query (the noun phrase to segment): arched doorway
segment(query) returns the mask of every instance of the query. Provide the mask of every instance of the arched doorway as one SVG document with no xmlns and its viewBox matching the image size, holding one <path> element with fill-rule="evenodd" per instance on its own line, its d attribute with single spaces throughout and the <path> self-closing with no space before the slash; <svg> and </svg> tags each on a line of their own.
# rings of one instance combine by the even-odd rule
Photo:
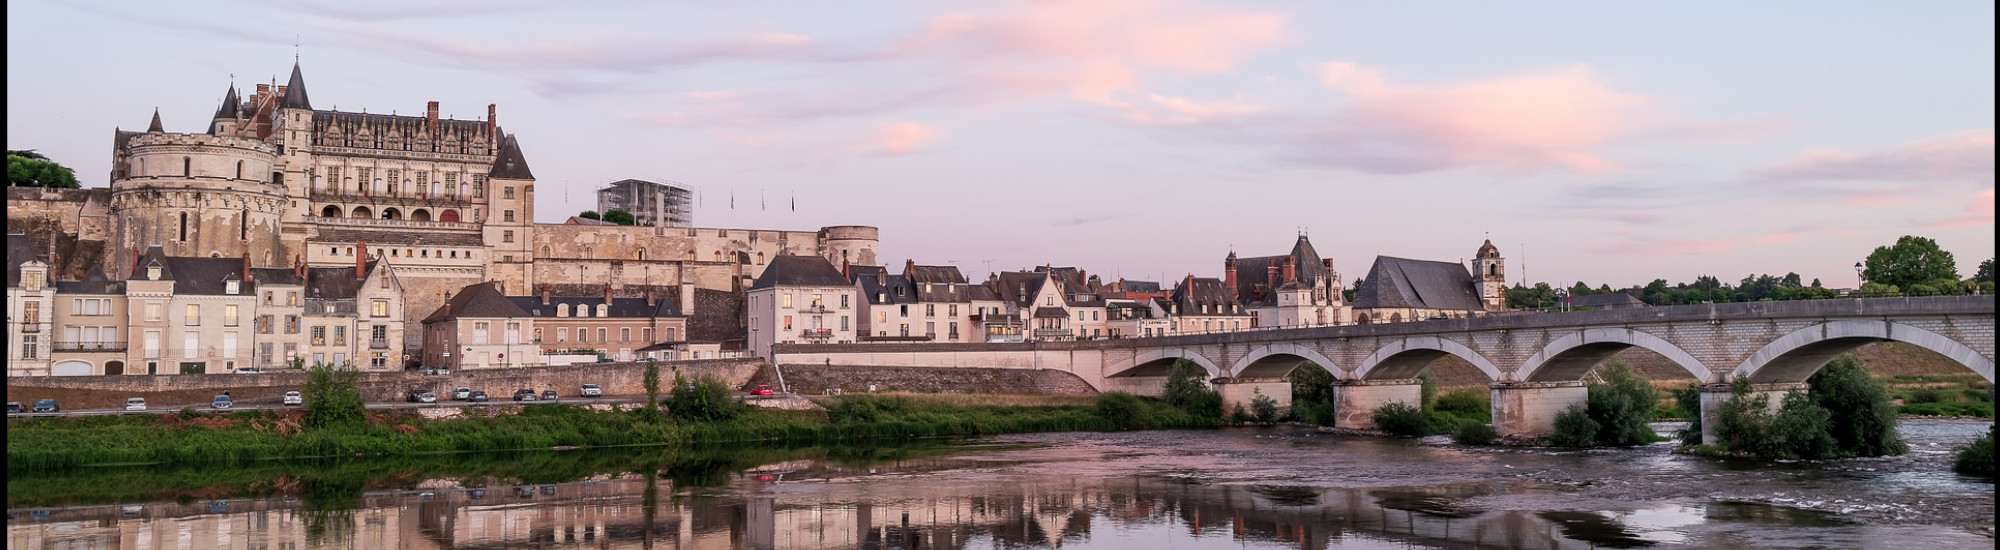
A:
<svg viewBox="0 0 2000 550">
<path fill-rule="evenodd" d="M 431 215 L 428 210 L 419 208 L 411 212 L 409 218 L 412 221 L 426 222 L 431 221 Z"/>
<path fill-rule="evenodd" d="M 105 375 L 122 375 L 124 366 L 122 361 L 113 360 L 105 362 Z"/>
<path fill-rule="evenodd" d="M 454 209 L 446 209 L 441 212 L 438 219 L 442 222 L 456 222 L 460 221 L 458 211 Z"/>
<path fill-rule="evenodd" d="M 353 209 L 351 216 L 353 218 L 372 218 L 372 211 L 368 208 L 364 206 L 358 206 Z"/>
<path fill-rule="evenodd" d="M 393 207 L 383 209 L 381 215 L 382 219 L 389 220 L 398 220 L 402 219 L 402 214 L 400 210 Z"/>
<path fill-rule="evenodd" d="M 329 218 L 338 218 L 341 214 L 341 210 L 339 206 L 333 205 L 328 205 L 321 212 L 322 217 Z"/>
</svg>

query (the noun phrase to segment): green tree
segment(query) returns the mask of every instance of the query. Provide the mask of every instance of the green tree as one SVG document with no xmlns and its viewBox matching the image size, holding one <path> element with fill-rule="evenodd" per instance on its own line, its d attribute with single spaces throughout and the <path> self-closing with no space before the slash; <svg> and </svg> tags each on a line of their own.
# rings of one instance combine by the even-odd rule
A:
<svg viewBox="0 0 2000 550">
<path fill-rule="evenodd" d="M 636 220 L 631 213 L 623 210 L 615 209 L 606 211 L 601 220 L 619 225 L 631 226 L 636 224 Z"/>
<path fill-rule="evenodd" d="M 1935 283 L 1941 280 L 1957 281 L 1958 275 L 1957 267 L 1951 253 L 1942 249 L 1933 239 L 1907 235 L 1898 239 L 1893 245 L 1878 247 L 1865 259 L 1863 277 L 1868 282 L 1889 285 L 1910 289 L 1917 285 Z"/>
<path fill-rule="evenodd" d="M 55 162 L 32 150 L 19 151 L 9 150 L 7 154 L 8 185 L 13 186 L 59 188 L 79 188 L 73 170 Z"/>
<path fill-rule="evenodd" d="M 1991 283 L 1995 281 L 1995 277 L 1993 268 L 1994 258 L 1990 257 L 1980 263 L 1973 278 L 1974 281 Z"/>
<path fill-rule="evenodd" d="M 585 219 L 596 220 L 600 220 L 601 216 L 597 212 L 593 211 L 584 211 L 577 216 L 580 218 Z"/>
<path fill-rule="evenodd" d="M 1898 433 L 1896 409 L 1885 385 L 1868 373 L 1858 358 L 1851 354 L 1842 354 L 1809 378 L 1810 390 L 1818 405 L 1831 413 L 1831 421 L 1826 426 L 1841 453 L 1859 456 L 1901 455 L 1908 450 Z"/>
<path fill-rule="evenodd" d="M 660 381 L 659 367 L 655 361 L 648 359 L 644 372 L 643 383 L 647 398 L 647 414 L 656 414 L 658 410 Z"/>
<path fill-rule="evenodd" d="M 302 395 L 306 407 L 305 426 L 311 429 L 342 428 L 359 426 L 366 421 L 365 402 L 359 389 L 360 372 L 352 369 L 339 368 L 322 363 L 311 367 Z"/>
<path fill-rule="evenodd" d="M 1597 372 L 1602 383 L 1589 384 L 1586 410 L 1589 416 L 1600 428 L 1594 439 L 1599 445 L 1616 446 L 1630 446 L 1650 443 L 1658 438 L 1648 425 L 1652 420 L 1658 397 L 1651 384 L 1621 362 L 1612 362 Z"/>
<path fill-rule="evenodd" d="M 1177 359 L 1169 369 L 1168 378 L 1164 390 L 1164 400 L 1170 405 L 1190 413 L 1210 418 L 1219 418 L 1222 414 L 1220 394 L 1203 383 L 1207 372 L 1192 361 Z"/>
</svg>

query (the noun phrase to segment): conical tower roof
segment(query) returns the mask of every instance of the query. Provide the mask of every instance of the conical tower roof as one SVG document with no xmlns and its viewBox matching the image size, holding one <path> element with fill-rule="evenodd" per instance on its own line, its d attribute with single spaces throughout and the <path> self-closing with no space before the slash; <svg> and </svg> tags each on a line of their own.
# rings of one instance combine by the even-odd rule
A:
<svg viewBox="0 0 2000 550">
<path fill-rule="evenodd" d="M 509 179 L 530 180 L 535 179 L 513 134 L 508 134 L 502 140 L 500 148 L 488 177 Z"/>
<path fill-rule="evenodd" d="M 237 91 L 232 81 L 220 105 L 213 118 L 218 119 L 235 119 L 240 118 L 241 111 L 240 106 L 241 101 L 238 95 Z"/>
<path fill-rule="evenodd" d="M 287 84 L 285 94 L 283 98 L 282 107 L 287 108 L 312 109 L 310 103 L 299 64 L 295 62 Z"/>
<path fill-rule="evenodd" d="M 147 132 L 154 133 L 164 132 L 163 127 L 157 106 L 151 119 Z"/>
</svg>

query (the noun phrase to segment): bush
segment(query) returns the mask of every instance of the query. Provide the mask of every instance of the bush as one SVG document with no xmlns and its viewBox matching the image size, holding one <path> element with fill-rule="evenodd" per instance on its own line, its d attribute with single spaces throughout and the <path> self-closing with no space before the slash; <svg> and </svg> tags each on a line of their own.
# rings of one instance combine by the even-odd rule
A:
<svg viewBox="0 0 2000 550">
<path fill-rule="evenodd" d="M 1311 401 L 1294 401 L 1293 412 L 1301 422 L 1312 425 L 1323 426 L 1333 426 L 1337 415 L 1337 410 L 1331 401 L 1309 400 Z"/>
<path fill-rule="evenodd" d="M 1229 417 L 1229 422 L 1234 425 L 1248 424 L 1254 419 L 1245 408 L 1239 403 L 1233 409 Z"/>
<path fill-rule="evenodd" d="M 1722 405 L 1715 431 L 1723 449 L 1730 453 L 1768 459 L 1784 459 L 1791 458 L 1814 459 L 1834 456 L 1840 453 L 1840 447 L 1828 428 L 1834 413 L 1821 406 L 1809 393 L 1793 392 L 1787 394 L 1778 411 L 1771 413 L 1768 394 L 1751 395 L 1751 385 L 1747 380 L 1739 379 L 1733 389 L 1734 395 Z"/>
<path fill-rule="evenodd" d="M 1989 433 L 1958 453 L 1954 466 L 1955 471 L 1962 474 L 1989 478 L 1994 477 L 1995 464 L 1994 447 L 1994 428 L 1989 428 Z"/>
<path fill-rule="evenodd" d="M 1908 450 L 1896 430 L 1896 412 L 1883 383 L 1869 375 L 1853 354 L 1844 354 L 1828 364 L 1809 379 L 1810 391 L 1819 405 L 1832 414 L 1828 428 L 1842 456 L 1881 456 L 1902 454 Z"/>
<path fill-rule="evenodd" d="M 1546 438 L 1549 444 L 1563 447 L 1582 448 L 1594 445 L 1601 426 L 1592 418 L 1584 406 L 1572 405 L 1562 412 L 1557 414 L 1554 420 L 1554 428 L 1551 434 Z"/>
<path fill-rule="evenodd" d="M 1258 393 L 1252 400 L 1252 414 L 1257 422 L 1267 424 L 1275 422 L 1278 417 L 1278 413 L 1276 401 L 1271 397 Z"/>
<path fill-rule="evenodd" d="M 1390 403 L 1380 407 L 1372 414 L 1376 429 L 1397 437 L 1422 437 L 1432 434 L 1433 430 L 1428 417 L 1420 408 L 1404 403 Z"/>
<path fill-rule="evenodd" d="M 1678 408 L 1686 412 L 1689 425 L 1677 434 L 1678 438 L 1684 446 L 1701 445 L 1702 421 L 1700 399 L 1701 393 L 1700 384 L 1696 383 L 1672 392 Z"/>
<path fill-rule="evenodd" d="M 1835 456 L 1837 444 L 1827 427 L 1833 413 L 1816 403 L 1807 392 L 1791 392 L 1786 395 L 1779 411 L 1769 422 L 1770 431 L 1766 441 L 1776 456 L 1806 459 L 1817 459 Z"/>
<path fill-rule="evenodd" d="M 1431 409 L 1436 412 L 1447 413 L 1463 418 L 1490 419 L 1491 411 L 1490 396 L 1489 392 L 1481 390 L 1457 390 L 1438 395 Z"/>
<path fill-rule="evenodd" d="M 365 401 L 359 390 L 360 371 L 319 364 L 311 367 L 302 395 L 306 411 L 304 425 L 310 429 L 347 428 L 360 426 L 366 423 Z"/>
<path fill-rule="evenodd" d="M 1097 415 L 1102 417 L 1116 429 L 1128 430 L 1133 429 L 1142 429 L 1148 427 L 1143 414 L 1144 404 L 1138 396 L 1121 392 L 1110 392 L 1099 395 L 1095 403 Z"/>
<path fill-rule="evenodd" d="M 1594 439 L 1596 444 L 1610 446 L 1630 446 L 1650 443 L 1660 438 L 1649 427 L 1658 398 L 1650 383 L 1637 375 L 1628 367 L 1621 363 L 1612 363 L 1598 373 L 1602 383 L 1589 384 L 1586 410 L 1590 417 L 1600 428 Z"/>
<path fill-rule="evenodd" d="M 1452 431 L 1453 440 L 1457 443 L 1467 445 L 1491 445 L 1497 438 L 1497 432 L 1490 424 L 1467 422 L 1458 425 L 1456 429 Z"/>
<path fill-rule="evenodd" d="M 1433 410 L 1438 392 L 1438 386 L 1435 377 L 1426 369 L 1424 372 L 1420 373 L 1418 377 L 1420 388 L 1420 400 L 1421 408 L 1426 411 Z"/>
<path fill-rule="evenodd" d="M 1193 362 L 1182 359 L 1174 362 L 1170 368 L 1164 392 L 1164 399 L 1169 405 L 1195 415 L 1211 418 L 1220 418 L 1222 414 L 1222 401 L 1219 393 L 1207 386 L 1204 382 L 1206 371 Z"/>
<path fill-rule="evenodd" d="M 1933 389 L 1920 389 L 1910 392 L 1909 396 L 1904 400 L 1906 404 L 1940 403 L 1945 401 L 1945 394 L 1939 390 Z"/>
<path fill-rule="evenodd" d="M 689 421 L 723 421 L 733 419 L 748 406 L 736 400 L 728 385 L 712 378 L 702 377 L 698 378 L 677 378 L 675 386 L 667 404 L 669 412 L 674 418 Z"/>
</svg>

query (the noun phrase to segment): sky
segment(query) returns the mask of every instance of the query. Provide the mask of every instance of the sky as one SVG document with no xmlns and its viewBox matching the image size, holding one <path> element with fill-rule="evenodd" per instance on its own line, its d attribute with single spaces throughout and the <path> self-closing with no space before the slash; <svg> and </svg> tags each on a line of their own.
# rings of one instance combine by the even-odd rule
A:
<svg viewBox="0 0 2000 550">
<path fill-rule="evenodd" d="M 448 117 L 479 119 L 490 102 L 538 175 L 536 220 L 550 223 L 594 207 L 593 188 L 625 177 L 677 181 L 697 189 L 697 226 L 810 230 L 839 223 L 880 226 L 884 263 L 957 264 L 971 276 L 1044 264 L 1077 265 L 1108 278 L 1159 279 L 1220 275 L 1223 255 L 1282 255 L 1302 231 L 1350 282 L 1380 255 L 1463 262 L 1489 237 L 1507 255 L 1509 280 L 1635 284 L 1794 271 L 1832 287 L 1855 286 L 1854 262 L 1905 233 L 1936 238 L 1968 274 L 1994 251 L 1994 5 L 1990 2 L 1606 2 L 1463 3 L 1110 0 L 1030 2 L 835 2 L 207 1 L 161 3 L 8 1 L 7 148 L 37 150 L 75 169 L 85 186 L 105 186 L 113 128 L 142 129 L 156 107 L 170 131 L 203 131 L 226 88 L 282 79 L 298 58 L 316 108 L 418 114 L 434 99 Z"/>
</svg>

